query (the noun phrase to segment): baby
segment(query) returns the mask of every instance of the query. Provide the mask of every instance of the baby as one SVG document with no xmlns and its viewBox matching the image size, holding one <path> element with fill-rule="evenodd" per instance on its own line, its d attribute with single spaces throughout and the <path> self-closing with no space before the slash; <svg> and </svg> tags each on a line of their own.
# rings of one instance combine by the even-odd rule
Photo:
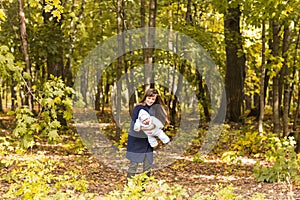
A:
<svg viewBox="0 0 300 200">
<path fill-rule="evenodd" d="M 155 137 L 156 136 L 165 144 L 169 142 L 170 140 L 168 136 L 162 131 L 163 125 L 160 120 L 153 116 L 149 116 L 151 115 L 146 111 L 142 109 L 139 112 L 138 118 L 135 123 L 134 126 L 134 130 L 136 131 L 140 131 L 142 126 L 145 134 L 147 135 L 149 143 L 151 147 L 155 147 L 159 144 L 158 143 Z"/>
</svg>

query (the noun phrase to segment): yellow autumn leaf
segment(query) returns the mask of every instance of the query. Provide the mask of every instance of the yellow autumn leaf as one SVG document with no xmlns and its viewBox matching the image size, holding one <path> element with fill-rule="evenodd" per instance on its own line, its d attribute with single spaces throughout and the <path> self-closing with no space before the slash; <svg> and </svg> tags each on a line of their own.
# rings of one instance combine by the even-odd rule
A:
<svg viewBox="0 0 300 200">
<path fill-rule="evenodd" d="M 61 18 L 61 12 L 57 11 L 59 10 L 55 10 L 51 12 L 53 16 L 53 17 L 57 17 L 58 22 Z"/>
<path fill-rule="evenodd" d="M 6 16 L 3 10 L 4 9 L 0 9 L 0 18 L 3 22 L 4 21 L 6 20 Z"/>
<path fill-rule="evenodd" d="M 53 6 L 48 4 L 48 6 L 47 4 L 44 8 L 45 12 L 51 12 L 51 11 L 53 8 Z"/>
</svg>

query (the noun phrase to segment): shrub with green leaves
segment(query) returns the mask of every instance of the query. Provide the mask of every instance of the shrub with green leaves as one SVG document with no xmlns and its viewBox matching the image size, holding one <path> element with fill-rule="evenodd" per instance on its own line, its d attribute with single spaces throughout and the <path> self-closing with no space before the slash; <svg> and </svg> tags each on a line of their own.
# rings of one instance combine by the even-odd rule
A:
<svg viewBox="0 0 300 200">
<path fill-rule="evenodd" d="M 269 137 L 274 137 L 269 134 L 263 133 L 259 133 L 255 127 L 253 126 L 244 126 L 241 130 L 237 132 L 236 136 L 237 138 L 236 142 L 232 145 L 234 151 L 237 151 L 239 155 L 243 156 L 248 155 L 256 157 L 260 157 L 265 151 L 266 147 L 265 145 L 268 140 Z"/>
<path fill-rule="evenodd" d="M 123 190 L 116 190 L 111 192 L 107 195 L 100 198 L 103 200 L 147 200 L 151 199 L 168 200 L 182 200 L 186 199 L 193 200 L 213 200 L 217 199 L 228 200 L 237 200 L 246 199 L 234 193 L 234 187 L 231 185 L 224 187 L 221 185 L 216 185 L 214 192 L 210 195 L 206 195 L 199 193 L 193 195 L 189 195 L 186 189 L 180 185 L 175 184 L 171 185 L 162 180 L 158 180 L 153 177 L 148 177 L 144 174 L 140 174 L 142 175 L 137 175 L 132 178 L 128 180 L 128 184 L 124 186 Z M 256 192 L 250 199 L 263 200 L 264 196 Z"/>
<path fill-rule="evenodd" d="M 35 156 L 27 156 L 27 160 L 19 160 L 15 158 L 11 159 L 2 160 L 1 163 L 7 167 L 11 167 L 12 170 L 1 178 L 2 180 L 7 182 L 10 184 L 9 189 L 3 198 L 10 199 L 45 199 L 71 199 L 70 197 L 76 198 L 78 192 L 82 193 L 87 192 L 88 184 L 84 176 L 80 176 L 80 171 L 73 169 L 69 169 L 62 174 L 57 173 L 57 169 L 64 168 L 64 163 L 58 161 L 42 155 L 40 155 L 38 159 L 35 154 Z"/>
<path fill-rule="evenodd" d="M 72 117 L 72 100 L 71 96 L 73 92 L 72 88 L 68 87 L 63 83 L 62 79 L 57 77 L 51 76 L 51 79 L 44 83 L 41 91 L 37 92 L 36 97 L 38 97 L 41 108 L 41 112 L 36 117 L 26 106 L 21 108 L 17 108 L 15 112 L 11 113 L 16 115 L 16 127 L 13 132 L 15 136 L 21 138 L 21 146 L 26 149 L 33 146 L 35 143 L 35 138 L 42 136 L 43 137 L 47 137 L 49 141 L 56 141 L 59 137 L 59 132 L 63 127 L 62 120 L 69 121 Z"/>
<path fill-rule="evenodd" d="M 145 174 L 140 174 L 142 175 L 137 175 L 132 178 L 128 180 L 128 184 L 124 186 L 124 190 L 122 191 L 116 190 L 111 192 L 107 195 L 105 197 L 101 197 L 101 199 L 106 200 L 138 200 L 159 199 L 167 199 L 169 200 L 182 198 L 183 199 L 187 198 L 188 196 L 186 189 L 179 185 L 170 185 L 161 180 L 160 182 L 153 177 L 149 177 Z"/>
<path fill-rule="evenodd" d="M 295 141 L 293 137 L 287 137 L 280 139 L 277 137 L 271 137 L 268 145 L 268 149 L 269 149 L 266 153 L 266 160 L 272 164 L 269 166 L 263 166 L 257 165 L 254 169 L 254 176 L 258 182 L 262 182 L 260 181 L 271 182 L 286 181 L 300 183 L 299 173 L 300 167 L 300 161 L 299 156 L 295 152 Z"/>
</svg>

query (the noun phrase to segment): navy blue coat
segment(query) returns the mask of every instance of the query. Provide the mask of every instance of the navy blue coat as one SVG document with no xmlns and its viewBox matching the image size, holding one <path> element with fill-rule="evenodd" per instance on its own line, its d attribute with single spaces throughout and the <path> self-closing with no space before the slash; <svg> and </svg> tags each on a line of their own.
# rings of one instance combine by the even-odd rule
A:
<svg viewBox="0 0 300 200">
<path fill-rule="evenodd" d="M 148 141 L 148 139 L 146 135 L 143 131 L 136 132 L 133 128 L 136 121 L 138 117 L 139 111 L 142 109 L 146 110 L 150 115 L 154 115 L 151 113 L 150 106 L 145 106 L 139 105 L 134 108 L 132 115 L 132 118 L 130 126 L 130 130 L 128 134 L 128 142 L 127 147 L 126 158 L 134 162 L 140 163 L 144 161 L 146 154 L 150 162 L 153 163 L 153 149 L 150 145 Z"/>
</svg>

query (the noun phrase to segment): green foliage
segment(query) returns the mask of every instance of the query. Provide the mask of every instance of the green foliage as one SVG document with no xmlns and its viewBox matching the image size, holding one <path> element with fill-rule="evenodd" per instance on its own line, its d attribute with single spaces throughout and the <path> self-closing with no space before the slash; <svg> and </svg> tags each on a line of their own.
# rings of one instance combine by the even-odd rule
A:
<svg viewBox="0 0 300 200">
<path fill-rule="evenodd" d="M 7 156 L 11 154 L 11 153 L 15 153 L 22 154 L 24 152 L 23 149 L 20 148 L 19 141 L 16 141 L 13 137 L 9 135 L 4 135 L 6 136 L 0 136 L 0 156 Z"/>
<path fill-rule="evenodd" d="M 236 151 L 227 151 L 223 153 L 221 159 L 222 162 L 229 163 L 235 163 L 239 161 L 238 156 L 238 152 Z"/>
<path fill-rule="evenodd" d="M 233 186 L 231 185 L 228 186 L 222 189 L 217 187 L 216 190 L 219 191 L 214 193 L 216 197 L 216 199 L 228 200 L 237 199 L 242 199 L 242 198 L 233 193 Z"/>
<path fill-rule="evenodd" d="M 71 96 L 73 92 L 73 89 L 65 85 L 61 78 L 53 77 L 55 76 L 50 76 L 51 79 L 44 84 L 41 96 L 41 104 L 43 107 L 43 111 L 41 114 L 43 121 L 42 120 L 43 128 L 43 133 L 48 136 L 50 140 L 56 139 L 58 136 L 58 131 L 61 126 L 61 120 L 58 116 L 63 116 L 63 119 L 68 120 L 72 119 L 72 100 Z"/>
<path fill-rule="evenodd" d="M 260 155 L 264 153 L 266 147 L 265 145 L 268 139 L 268 137 L 272 137 L 272 135 L 271 134 L 261 133 L 258 132 L 255 127 L 251 126 L 243 126 L 242 130 L 241 131 L 237 131 L 237 141 L 232 144 L 233 150 L 238 152 L 238 154 L 242 156 L 247 155 L 249 155 L 257 157 L 262 156 Z"/>
<path fill-rule="evenodd" d="M 281 181 L 293 182 L 300 183 L 299 173 L 300 167 L 300 162 L 299 155 L 296 154 L 294 150 L 295 146 L 295 142 L 293 137 L 279 139 L 278 137 L 274 137 L 269 139 L 271 140 L 268 145 L 269 149 L 266 153 L 266 160 L 271 161 L 271 166 L 263 166 L 257 165 L 254 170 L 254 176 L 258 182 L 264 181 L 267 182 L 272 182 L 270 183 Z"/>
<path fill-rule="evenodd" d="M 223 200 L 241 200 L 246 198 L 244 197 L 242 197 L 234 193 L 234 188 L 231 184 L 225 187 L 224 187 L 221 185 L 216 185 L 214 190 L 213 195 L 203 195 L 200 193 L 195 194 L 191 199 L 194 200 L 214 200 L 218 199 Z M 264 195 L 259 193 L 255 193 L 255 194 L 248 199 L 251 200 L 263 200 L 265 199 Z"/>
<path fill-rule="evenodd" d="M 25 148 L 31 147 L 35 144 L 34 139 L 39 135 L 47 137 L 49 141 L 55 141 L 59 139 L 59 131 L 63 128 L 62 123 L 63 120 L 69 121 L 68 120 L 72 119 L 72 101 L 71 96 L 73 89 L 66 86 L 60 78 L 55 77 L 51 76 L 51 79 L 44 84 L 42 89 L 43 89 L 39 96 L 40 102 L 42 109 L 38 116 L 36 118 L 34 115 L 27 107 L 17 108 L 15 112 L 17 121 L 16 122 L 16 127 L 13 132 L 15 136 L 21 138 L 21 146 Z"/>
<path fill-rule="evenodd" d="M 75 154 L 81 154 L 86 150 L 86 146 L 83 143 L 82 139 L 76 134 L 73 133 L 73 132 L 67 135 L 66 134 L 67 140 L 67 141 L 63 143 L 63 146 L 66 150 Z"/>
<path fill-rule="evenodd" d="M 71 197 L 77 197 L 76 192 L 87 192 L 88 184 L 84 177 L 79 176 L 79 171 L 70 169 L 63 174 L 57 174 L 56 170 L 67 167 L 65 165 L 57 160 L 41 155 L 37 156 L 28 156 L 26 160 L 19 160 L 15 158 L 14 159 L 2 160 L 1 163 L 8 167 L 14 165 L 9 173 L 4 175 L 3 179 L 11 184 L 10 185 L 9 189 L 3 197 L 9 199 L 15 198 L 30 199 L 68 199 Z"/>
<path fill-rule="evenodd" d="M 128 180 L 128 184 L 124 186 L 124 188 L 122 191 L 118 190 L 113 191 L 104 197 L 101 197 L 101 199 L 106 200 L 129 200 L 133 199 L 140 200 L 152 199 L 152 200 L 156 199 L 163 200 L 181 199 L 200 200 L 213 200 L 217 199 L 228 200 L 238 200 L 245 199 L 234 193 L 234 187 L 231 185 L 224 187 L 221 185 L 216 185 L 214 191 L 212 195 L 204 195 L 200 193 L 197 193 L 192 196 L 189 195 L 186 189 L 179 185 L 174 184 L 172 185 L 166 183 L 162 180 L 158 180 L 153 177 L 147 177 L 145 173 L 140 175 L 137 175 L 132 178 Z M 248 199 L 264 200 L 264 195 L 256 193 Z"/>
<path fill-rule="evenodd" d="M 61 5 L 61 1 L 59 0 L 46 0 L 45 3 L 46 1 L 46 6 L 44 8 L 45 12 L 47 12 L 51 13 L 53 17 L 57 19 L 59 21 L 61 18 L 61 16 L 63 12 L 63 6 Z"/>
<path fill-rule="evenodd" d="M 15 64 L 15 58 L 13 54 L 9 51 L 9 47 L 4 45 L 3 45 L 1 46 L 0 47 L 0 77 L 3 78 L 8 78 L 12 74 L 16 73 L 20 73 L 22 69 Z M 18 76 L 14 75 L 14 79 L 15 78 Z"/>
<path fill-rule="evenodd" d="M 121 136 L 119 141 L 115 142 L 115 146 L 117 146 L 119 148 L 124 148 L 127 144 L 128 134 L 127 130 L 123 129 L 122 130 Z"/>
<path fill-rule="evenodd" d="M 259 133 L 253 125 L 243 125 L 241 128 L 237 129 L 231 127 L 224 126 L 224 128 L 222 140 L 220 140 L 219 147 L 222 148 L 218 153 L 221 152 L 222 160 L 225 162 L 238 162 L 239 156 L 249 156 L 257 158 L 262 157 L 265 153 L 269 147 L 267 145 L 270 138 L 274 137 L 274 134 Z"/>
<path fill-rule="evenodd" d="M 24 107 L 22 108 L 17 108 L 15 112 L 16 116 L 17 124 L 15 129 L 13 130 L 13 134 L 17 137 L 21 138 L 21 144 L 20 142 L 21 147 L 26 148 L 33 147 L 34 143 L 34 136 L 41 128 L 41 127 L 38 123 L 38 121 L 34 116 L 32 112 L 27 108 L 29 107 Z"/>
<path fill-rule="evenodd" d="M 129 200 L 134 199 L 138 200 L 155 199 L 166 199 L 170 200 L 172 199 L 187 198 L 188 196 L 187 192 L 182 186 L 178 185 L 172 185 L 172 186 L 162 181 L 155 180 L 154 177 L 149 177 L 144 173 L 145 174 L 135 176 L 131 179 L 128 180 L 128 185 L 125 185 L 124 190 L 122 191 L 118 191 L 118 190 L 111 192 L 107 195 L 100 199 L 107 200 Z"/>
</svg>

